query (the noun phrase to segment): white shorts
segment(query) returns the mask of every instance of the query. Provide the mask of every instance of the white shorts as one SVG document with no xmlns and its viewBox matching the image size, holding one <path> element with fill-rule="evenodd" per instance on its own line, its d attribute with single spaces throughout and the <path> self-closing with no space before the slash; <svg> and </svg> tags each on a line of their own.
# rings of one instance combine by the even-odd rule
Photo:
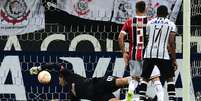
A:
<svg viewBox="0 0 201 101">
<path fill-rule="evenodd" d="M 143 63 L 144 62 L 140 61 L 130 60 L 129 62 L 130 74 L 131 76 L 135 76 L 140 77 L 142 73 Z M 160 76 L 160 72 L 157 66 L 156 67 L 155 65 L 150 78 L 152 78 Z"/>
</svg>

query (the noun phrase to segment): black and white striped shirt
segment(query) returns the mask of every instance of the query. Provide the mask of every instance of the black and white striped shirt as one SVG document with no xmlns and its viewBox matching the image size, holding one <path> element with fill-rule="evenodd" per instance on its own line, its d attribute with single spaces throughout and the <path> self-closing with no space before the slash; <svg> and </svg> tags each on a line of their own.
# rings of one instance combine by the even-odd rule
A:
<svg viewBox="0 0 201 101">
<path fill-rule="evenodd" d="M 167 47 L 169 36 L 171 31 L 172 32 L 176 32 L 176 25 L 168 19 L 166 18 L 156 17 L 158 18 L 155 18 L 151 20 L 147 23 L 147 34 L 149 35 L 148 42 L 147 46 L 145 50 L 144 58 L 152 58 L 165 59 L 169 59 L 169 57 Z"/>
</svg>

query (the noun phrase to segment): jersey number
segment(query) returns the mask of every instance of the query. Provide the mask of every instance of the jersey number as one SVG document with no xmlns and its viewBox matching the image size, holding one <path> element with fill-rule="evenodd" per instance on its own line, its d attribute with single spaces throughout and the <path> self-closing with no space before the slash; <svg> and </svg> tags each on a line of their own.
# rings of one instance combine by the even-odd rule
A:
<svg viewBox="0 0 201 101">
<path fill-rule="evenodd" d="M 158 41 L 159 37 L 160 34 L 161 36 L 163 26 L 160 26 L 160 28 L 155 27 L 155 33 L 158 29 L 158 33 L 157 31 L 156 36 L 154 42 L 156 43 Z"/>
</svg>

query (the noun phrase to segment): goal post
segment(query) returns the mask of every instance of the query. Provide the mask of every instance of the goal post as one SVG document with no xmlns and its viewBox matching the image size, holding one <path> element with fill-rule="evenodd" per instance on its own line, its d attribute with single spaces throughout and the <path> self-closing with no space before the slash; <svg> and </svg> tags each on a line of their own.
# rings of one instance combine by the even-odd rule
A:
<svg viewBox="0 0 201 101">
<path fill-rule="evenodd" d="M 190 82 L 191 78 L 190 73 L 190 40 L 191 34 L 190 29 L 191 25 L 190 27 L 191 13 L 191 9 L 190 4 L 191 6 L 191 0 L 183 0 L 183 65 L 182 69 L 183 67 L 184 76 L 185 76 L 183 80 L 184 80 L 183 85 L 183 101 L 190 101 Z"/>
</svg>

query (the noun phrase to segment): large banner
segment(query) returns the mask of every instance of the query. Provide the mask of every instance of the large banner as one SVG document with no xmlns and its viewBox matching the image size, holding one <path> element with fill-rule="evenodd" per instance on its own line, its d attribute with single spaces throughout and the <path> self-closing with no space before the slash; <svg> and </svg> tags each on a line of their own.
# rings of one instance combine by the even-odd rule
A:
<svg viewBox="0 0 201 101">
<path fill-rule="evenodd" d="M 112 22 L 120 23 L 120 24 L 124 22 L 127 18 L 135 16 L 135 4 L 137 0 L 57 0 L 57 8 L 67 12 L 72 15 L 87 19 L 94 20 L 109 21 L 111 18 Z M 174 22 L 175 22 L 181 6 L 182 0 L 143 0 L 146 2 L 147 10 L 147 15 L 148 15 L 150 19 L 156 16 L 156 12 L 157 8 L 161 5 L 164 5 L 168 7 L 168 11 L 169 13 L 168 18 Z"/>
<path fill-rule="evenodd" d="M 11 35 L 18 35 L 33 32 L 37 30 L 45 29 L 44 7 L 43 9 L 42 0 L 0 0 L 0 36 Z"/>
<path fill-rule="evenodd" d="M 136 16 L 135 15 L 135 2 L 136 4 L 135 0 L 115 0 L 114 5 L 114 13 L 112 19 L 112 21 L 117 23 L 121 23 L 126 22 L 124 21 L 130 17 Z"/>
<path fill-rule="evenodd" d="M 156 15 L 157 9 L 160 5 L 164 5 L 168 7 L 168 10 L 169 14 L 168 18 L 174 22 L 175 22 L 180 9 L 181 3 L 182 5 L 182 0 L 145 0 L 147 4 L 147 9 L 148 7 L 147 11 L 147 15 L 151 18 L 155 17 Z"/>
<path fill-rule="evenodd" d="M 96 20 L 109 21 L 111 17 L 113 6 L 113 1 L 115 0 L 57 0 L 57 8 L 58 8 L 69 13 L 69 14 L 73 15 L 86 19 Z"/>
<path fill-rule="evenodd" d="M 143 0 L 146 2 L 147 10 L 147 17 L 148 15 L 150 19 L 156 16 L 156 12 L 157 8 L 161 5 L 164 5 L 168 7 L 169 16 L 168 17 L 174 22 L 176 21 L 178 13 L 179 13 L 180 8 L 182 1 L 183 0 Z M 124 22 L 128 17 L 132 17 L 136 15 L 135 8 L 135 4 L 137 0 L 115 0 L 114 5 L 114 14 L 112 18 L 112 21 L 118 23 L 124 23 Z"/>
</svg>

